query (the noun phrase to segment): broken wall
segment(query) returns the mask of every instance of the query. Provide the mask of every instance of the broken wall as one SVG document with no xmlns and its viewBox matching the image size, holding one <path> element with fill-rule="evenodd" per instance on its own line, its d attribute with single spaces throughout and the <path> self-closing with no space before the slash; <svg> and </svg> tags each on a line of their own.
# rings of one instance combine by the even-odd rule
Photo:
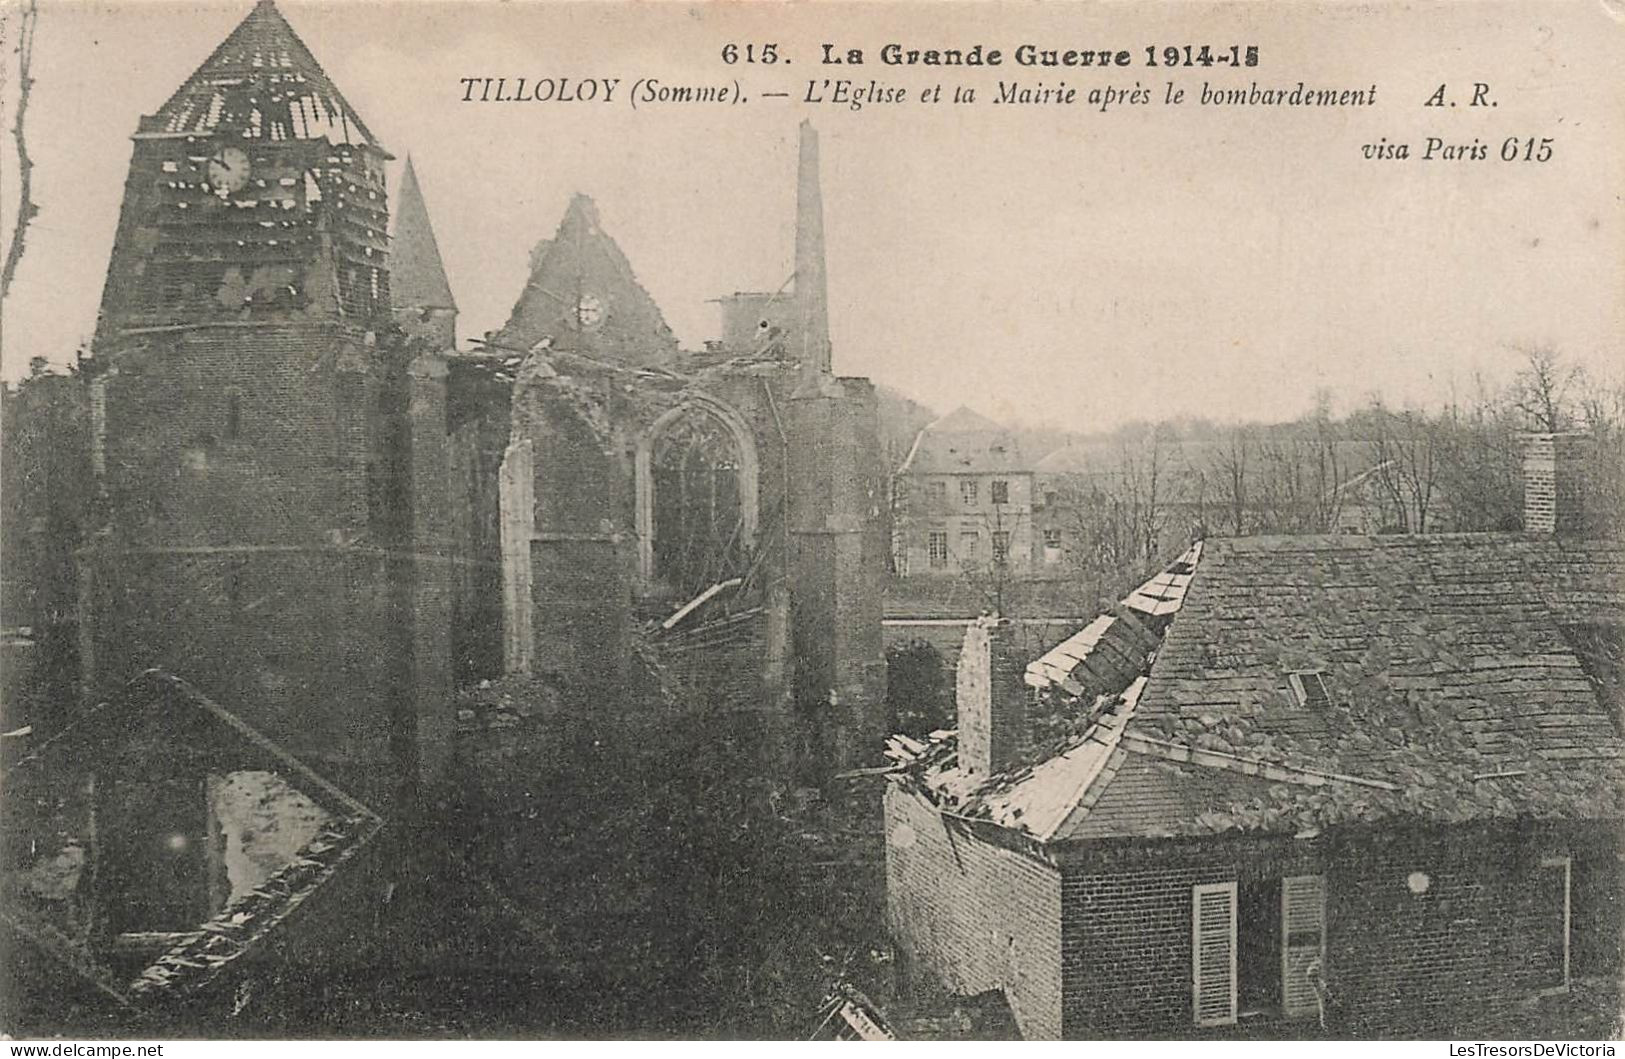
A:
<svg viewBox="0 0 1625 1059">
<path fill-rule="evenodd" d="M 973 996 L 991 990 L 1003 991 L 1025 1040 L 1058 1040 L 1062 1033 L 1062 883 L 1060 871 L 1031 854 L 993 842 L 974 824 L 944 816 L 918 793 L 889 782 L 885 795 L 887 916 L 906 976 L 920 986 L 941 988 L 954 995 Z"/>
<path fill-rule="evenodd" d="M 884 484 L 873 387 L 863 380 L 845 380 L 826 376 L 805 378 L 791 398 L 791 488 L 789 509 L 794 547 L 792 575 L 796 701 L 818 744 L 816 756 L 838 768 L 870 763 L 879 756 L 882 732 L 885 667 L 881 637 L 881 594 L 885 570 L 886 530 L 880 514 L 884 506 Z"/>
</svg>

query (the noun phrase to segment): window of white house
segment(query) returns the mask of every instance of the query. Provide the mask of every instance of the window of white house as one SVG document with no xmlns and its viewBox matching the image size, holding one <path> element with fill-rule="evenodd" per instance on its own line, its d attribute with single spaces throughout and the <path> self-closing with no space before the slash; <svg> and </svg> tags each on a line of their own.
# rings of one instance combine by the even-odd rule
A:
<svg viewBox="0 0 1625 1059">
<path fill-rule="evenodd" d="M 970 564 L 976 561 L 979 555 L 979 534 L 974 531 L 961 531 L 959 541 L 959 549 L 958 556 L 962 563 Z"/>
<path fill-rule="evenodd" d="M 963 503 L 968 505 L 977 503 L 979 492 L 979 483 L 974 479 L 965 479 L 960 481 L 960 490 Z"/>
<path fill-rule="evenodd" d="M 934 480 L 927 483 L 927 499 L 933 503 L 940 504 L 946 502 L 946 482 L 941 480 Z"/>
<path fill-rule="evenodd" d="M 1062 551 L 1063 535 L 1061 530 L 1057 528 L 1048 528 L 1043 531 L 1044 553 L 1045 562 L 1051 564 L 1059 562 L 1062 557 Z"/>
<path fill-rule="evenodd" d="M 993 559 L 996 564 L 1004 565 L 1008 561 L 1010 533 L 1003 531 L 993 531 L 992 536 Z"/>
<path fill-rule="evenodd" d="M 1000 505 L 1009 504 L 1009 495 L 1008 480 L 992 480 L 990 486 L 991 500 L 993 504 Z"/>
<path fill-rule="evenodd" d="M 928 551 L 929 565 L 933 568 L 941 568 L 946 567 L 948 558 L 948 534 L 944 531 L 931 531 L 928 535 Z"/>
<path fill-rule="evenodd" d="M 1536 879 L 1537 936 L 1529 954 L 1539 988 L 1546 993 L 1567 992 L 1570 982 L 1571 934 L 1571 858 L 1566 855 L 1542 858 Z"/>
<path fill-rule="evenodd" d="M 1193 1018 L 1198 1026 L 1235 1024 L 1239 1015 L 1272 1012 L 1293 1018 L 1318 1014 L 1325 956 L 1325 889 L 1322 875 L 1262 878 L 1193 887 L 1192 967 L 1193 971 Z"/>
</svg>

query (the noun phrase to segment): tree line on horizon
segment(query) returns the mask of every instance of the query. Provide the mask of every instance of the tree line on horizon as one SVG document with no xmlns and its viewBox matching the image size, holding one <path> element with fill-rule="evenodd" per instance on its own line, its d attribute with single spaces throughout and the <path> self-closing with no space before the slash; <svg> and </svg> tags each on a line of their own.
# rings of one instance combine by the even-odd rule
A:
<svg viewBox="0 0 1625 1059">
<path fill-rule="evenodd" d="M 1127 424 L 1107 433 L 1084 434 L 1053 426 L 1010 426 L 1028 462 L 1039 466 L 1038 497 L 1065 512 L 1063 575 L 1106 587 L 1144 575 L 1173 559 L 1193 538 L 1258 534 L 1504 532 L 1521 530 L 1524 438 L 1531 433 L 1585 432 L 1592 440 L 1587 462 L 1589 530 L 1597 534 L 1625 532 L 1625 380 L 1598 378 L 1551 349 L 1533 348 L 1513 377 L 1500 383 L 1484 378 L 1436 408 L 1396 407 L 1378 396 L 1342 415 L 1333 415 L 1331 394 L 1322 391 L 1306 413 L 1288 422 L 1219 424 L 1193 417 Z M 900 465 L 920 428 L 935 418 L 933 411 L 883 387 L 881 402 L 883 443 L 892 468 Z"/>
</svg>

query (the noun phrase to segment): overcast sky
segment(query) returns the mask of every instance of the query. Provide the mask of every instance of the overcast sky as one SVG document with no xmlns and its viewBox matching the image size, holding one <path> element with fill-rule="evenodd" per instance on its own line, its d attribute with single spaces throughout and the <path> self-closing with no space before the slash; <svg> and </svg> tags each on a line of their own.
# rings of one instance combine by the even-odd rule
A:
<svg viewBox="0 0 1625 1059">
<path fill-rule="evenodd" d="M 888 383 L 943 411 L 963 402 L 993 416 L 1087 430 L 1187 413 L 1220 419 L 1292 417 L 1325 387 L 1346 407 L 1379 390 L 1392 402 L 1433 402 L 1477 373 L 1510 376 L 1523 345 L 1548 345 L 1605 373 L 1625 359 L 1625 24 L 1601 2 L 1399 6 L 1028 6 L 284 3 L 284 13 L 387 148 L 416 162 L 469 339 L 502 325 L 522 285 L 530 246 L 553 232 L 573 191 L 586 192 L 685 345 L 694 348 L 719 330 L 713 297 L 738 289 L 777 289 L 791 270 L 796 122 L 810 116 L 821 131 L 836 371 Z M 28 125 L 39 214 L 3 320 L 3 375 L 16 379 L 34 354 L 64 363 L 92 331 L 138 116 L 155 111 L 252 5 L 41 2 Z M 1378 87 L 1377 106 L 1353 110 L 1129 109 L 904 106 L 846 109 L 802 103 L 807 78 L 844 75 L 910 88 L 963 81 L 989 96 L 997 79 L 1161 89 L 1165 73 L 1138 64 L 1148 43 L 1258 44 L 1256 71 L 1179 71 L 1181 85 Z M 1122 70 L 913 70 L 881 65 L 879 47 L 892 40 L 923 46 L 1132 48 L 1137 64 Z M 464 76 L 622 78 L 615 104 L 464 104 Z M 738 107 L 629 108 L 621 98 L 639 77 L 706 85 L 739 75 L 750 102 Z M 1359 147 L 1379 138 L 1418 145 L 1427 134 L 1489 145 L 1488 162 L 1366 162 Z M 725 42 L 777 41 L 790 67 L 725 67 L 717 53 Z M 1554 156 L 1546 165 L 1495 161 L 1502 139 L 1553 136 Z M 863 68 L 820 68 L 815 43 L 865 48 Z M 0 222 L 10 232 L 16 188 L 8 135 Z M 1472 81 L 1489 81 L 1497 108 L 1466 108 Z M 1462 100 L 1455 110 L 1421 107 L 1441 82 Z"/>
</svg>

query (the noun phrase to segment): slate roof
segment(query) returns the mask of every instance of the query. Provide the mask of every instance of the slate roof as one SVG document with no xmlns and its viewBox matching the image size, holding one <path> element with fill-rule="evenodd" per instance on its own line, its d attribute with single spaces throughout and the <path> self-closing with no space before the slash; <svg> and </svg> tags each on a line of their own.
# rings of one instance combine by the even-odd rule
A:
<svg viewBox="0 0 1625 1059">
<path fill-rule="evenodd" d="M 1618 685 L 1588 672 L 1575 648 L 1574 629 L 1625 626 L 1625 544 L 1517 535 L 1439 535 L 1382 537 L 1252 537 L 1210 541 L 1149 673 L 1104 760 L 1092 749 L 1086 785 L 1077 793 L 1084 746 L 1103 741 L 1099 723 L 1070 749 L 969 791 L 957 789 L 950 776 L 947 745 L 921 753 L 942 775 L 926 785 L 965 810 L 1047 842 L 1251 831 L 1295 832 L 1346 823 L 1401 818 L 1441 823 L 1523 818 L 1617 819 L 1625 813 L 1625 742 L 1620 737 Z M 1331 701 L 1322 707 L 1299 705 L 1290 674 L 1318 672 Z M 1009 805 L 1050 807 L 1029 821 L 1001 808 Z M 1055 798 L 1072 800 L 1064 820 L 1055 823 Z"/>
<path fill-rule="evenodd" d="M 1270 781 L 1201 766 L 1168 761 L 1119 747 L 1105 766 L 1109 770 L 1091 806 L 1080 806 L 1053 836 L 1058 841 L 1128 836 L 1153 837 L 1177 833 L 1174 828 L 1162 826 L 1167 822 L 1194 822 L 1216 806 L 1239 800 L 1249 801 L 1268 797 Z"/>
<path fill-rule="evenodd" d="M 1546 760 L 1615 757 L 1622 751 L 1619 736 L 1562 632 L 1561 622 L 1602 616 L 1625 621 L 1625 548 L 1545 539 L 1465 535 L 1455 536 L 1244 538 L 1215 542 L 1184 610 L 1163 645 L 1140 716 L 1148 730 L 1167 736 L 1199 736 L 1204 714 L 1236 730 L 1225 733 L 1230 746 L 1258 745 L 1268 736 L 1280 748 L 1371 775 L 1392 772 L 1390 744 L 1409 745 L 1422 738 L 1450 734 L 1457 754 L 1498 766 L 1527 765 L 1531 752 Z M 1320 671 L 1337 708 L 1312 713 L 1298 706 L 1287 681 L 1289 671 Z"/>
<path fill-rule="evenodd" d="M 1056 686 L 1072 696 L 1114 695 L 1124 690 L 1143 670 L 1160 641 L 1159 633 L 1166 619 L 1179 611 L 1202 553 L 1204 543 L 1198 540 L 1164 569 L 1125 596 L 1111 613 L 1103 614 L 1026 666 L 1025 682 L 1029 687 L 1040 689 Z"/>
<path fill-rule="evenodd" d="M 1031 468 L 1023 459 L 1014 435 L 1004 426 L 961 405 L 920 430 L 898 474 L 919 473 L 962 474 L 1030 472 Z"/>
<path fill-rule="evenodd" d="M 1392 791 L 1342 782 L 1333 794 L 1347 803 L 1326 809 L 1333 817 L 1403 812 L 1449 821 L 1492 816 L 1608 816 L 1617 811 L 1622 743 L 1616 719 L 1589 680 L 1562 627 L 1572 621 L 1625 622 L 1625 545 L 1505 534 L 1377 537 L 1257 537 L 1213 542 L 1180 615 L 1168 632 L 1134 723 L 1136 733 L 1182 747 L 1308 768 L 1394 786 Z M 1298 705 L 1288 674 L 1319 671 L 1332 703 L 1320 709 Z"/>
<path fill-rule="evenodd" d="M 455 309 L 456 305 L 450 288 L 433 228 L 411 158 L 407 157 L 399 193 L 396 198 L 390 253 L 390 290 L 392 305 L 397 308 L 424 309 L 428 308 Z"/>
<path fill-rule="evenodd" d="M 274 141 L 322 139 L 338 144 L 381 146 L 271 0 L 259 0 L 250 13 L 152 117 L 143 119 L 139 135 L 154 136 L 229 134 L 246 138 Z"/>
</svg>

